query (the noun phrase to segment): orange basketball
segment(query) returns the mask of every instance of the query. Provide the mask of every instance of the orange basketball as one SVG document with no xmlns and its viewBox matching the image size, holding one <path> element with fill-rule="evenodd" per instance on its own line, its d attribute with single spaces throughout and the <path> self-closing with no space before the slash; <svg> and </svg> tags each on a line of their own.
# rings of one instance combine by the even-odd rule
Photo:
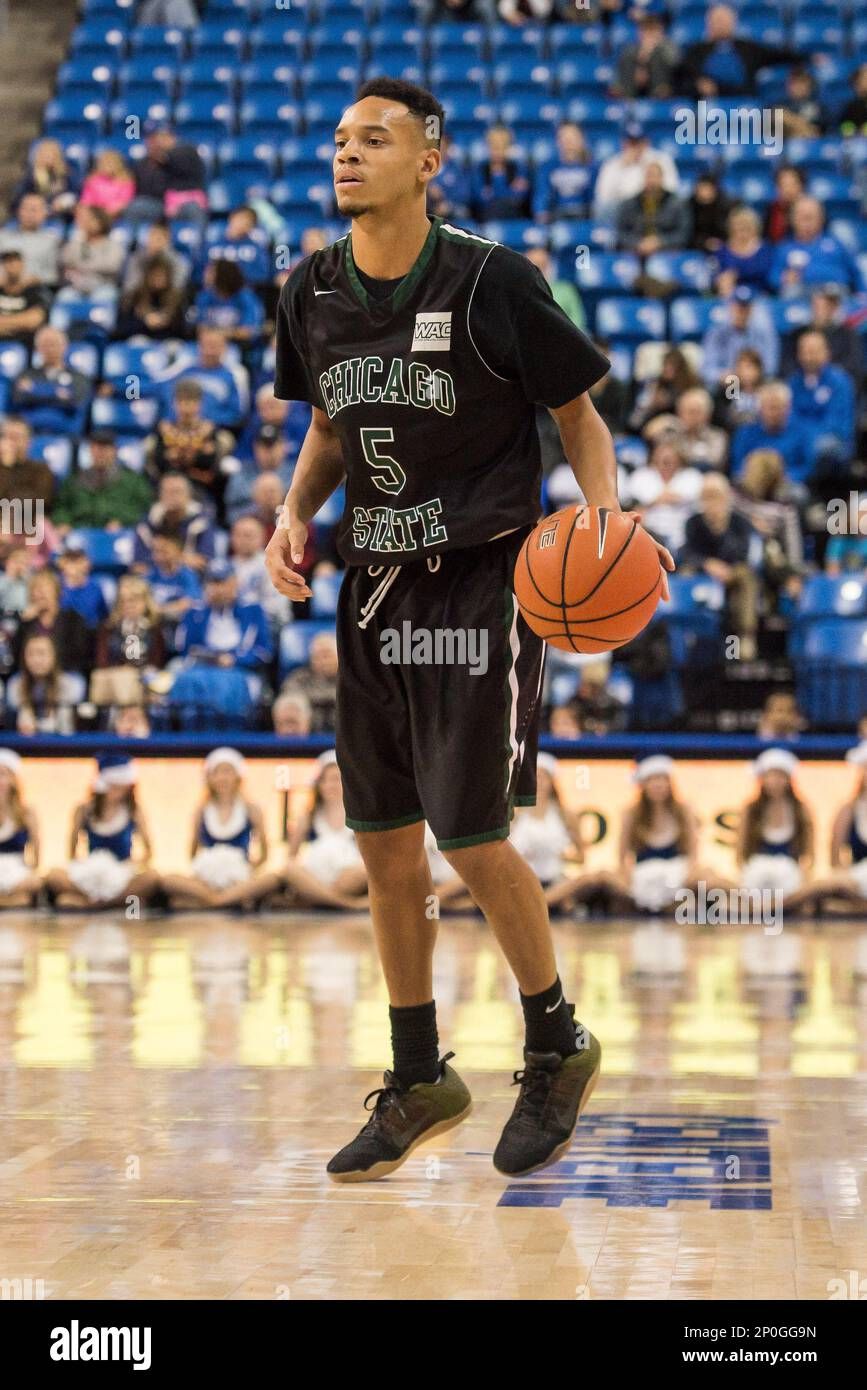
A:
<svg viewBox="0 0 867 1390">
<path fill-rule="evenodd" d="M 569 651 L 591 653 L 614 649 L 633 639 L 646 626 L 655 611 L 662 589 L 663 573 L 655 545 L 649 535 L 635 521 L 619 513 L 581 503 L 571 505 L 541 520 L 525 541 L 515 566 L 514 589 L 522 614 L 533 631 L 555 647 Z"/>
</svg>

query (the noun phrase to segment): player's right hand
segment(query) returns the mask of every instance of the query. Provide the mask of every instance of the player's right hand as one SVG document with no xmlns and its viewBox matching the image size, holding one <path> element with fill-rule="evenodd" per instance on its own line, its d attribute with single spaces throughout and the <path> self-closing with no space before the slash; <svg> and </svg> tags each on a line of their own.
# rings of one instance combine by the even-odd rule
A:
<svg viewBox="0 0 867 1390">
<path fill-rule="evenodd" d="M 278 592 L 294 601 L 300 601 L 313 596 L 303 576 L 291 566 L 301 564 L 308 534 L 308 527 L 296 520 L 289 519 L 286 523 L 277 527 L 265 550 L 266 565 L 272 584 Z"/>
</svg>

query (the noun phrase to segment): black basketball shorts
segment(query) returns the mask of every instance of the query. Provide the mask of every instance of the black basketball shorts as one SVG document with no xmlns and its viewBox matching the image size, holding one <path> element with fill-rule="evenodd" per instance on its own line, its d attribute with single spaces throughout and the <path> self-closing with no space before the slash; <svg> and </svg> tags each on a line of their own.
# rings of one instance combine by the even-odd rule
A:
<svg viewBox="0 0 867 1390">
<path fill-rule="evenodd" d="M 356 831 L 388 830 L 427 820 L 441 849 L 457 848 L 508 837 L 514 805 L 534 805 L 544 646 L 521 617 L 511 586 L 515 562 L 528 527 L 485 544 L 398 566 L 349 567 L 340 592 L 337 619 L 339 657 L 336 752 L 342 776 L 347 824 Z"/>
</svg>

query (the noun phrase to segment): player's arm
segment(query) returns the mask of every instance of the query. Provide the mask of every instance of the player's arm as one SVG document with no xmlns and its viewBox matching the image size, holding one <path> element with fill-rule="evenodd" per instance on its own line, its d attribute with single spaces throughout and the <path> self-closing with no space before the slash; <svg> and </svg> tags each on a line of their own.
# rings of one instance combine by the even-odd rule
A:
<svg viewBox="0 0 867 1390">
<path fill-rule="evenodd" d="M 609 429 L 596 410 L 589 393 L 585 392 L 560 407 L 548 407 L 557 425 L 565 456 L 588 504 L 621 512 L 617 491 L 617 466 L 613 442 Z M 655 541 L 663 569 L 672 572 L 676 563 L 667 548 Z M 630 512 L 631 516 L 640 524 L 640 513 Z"/>
<path fill-rule="evenodd" d="M 309 597 L 312 593 L 302 575 L 291 566 L 301 564 L 310 523 L 327 500 L 341 484 L 345 473 L 341 444 L 324 411 L 313 406 L 311 422 L 300 451 L 289 490 L 285 499 L 282 518 L 265 551 L 266 563 L 271 581 L 278 592 L 296 601 Z"/>
</svg>

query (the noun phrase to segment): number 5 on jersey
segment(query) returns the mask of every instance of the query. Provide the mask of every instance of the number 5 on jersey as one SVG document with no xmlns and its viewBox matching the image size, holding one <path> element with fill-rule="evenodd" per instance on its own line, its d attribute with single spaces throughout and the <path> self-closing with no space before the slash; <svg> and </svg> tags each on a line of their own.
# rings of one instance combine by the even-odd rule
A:
<svg viewBox="0 0 867 1390">
<path fill-rule="evenodd" d="M 379 490 L 391 494 L 397 494 L 401 492 L 406 482 L 406 475 L 396 460 L 388 454 L 377 451 L 379 445 L 394 444 L 393 428 L 383 428 L 361 427 L 360 432 L 361 444 L 365 458 L 371 469 L 372 481 Z"/>
</svg>

